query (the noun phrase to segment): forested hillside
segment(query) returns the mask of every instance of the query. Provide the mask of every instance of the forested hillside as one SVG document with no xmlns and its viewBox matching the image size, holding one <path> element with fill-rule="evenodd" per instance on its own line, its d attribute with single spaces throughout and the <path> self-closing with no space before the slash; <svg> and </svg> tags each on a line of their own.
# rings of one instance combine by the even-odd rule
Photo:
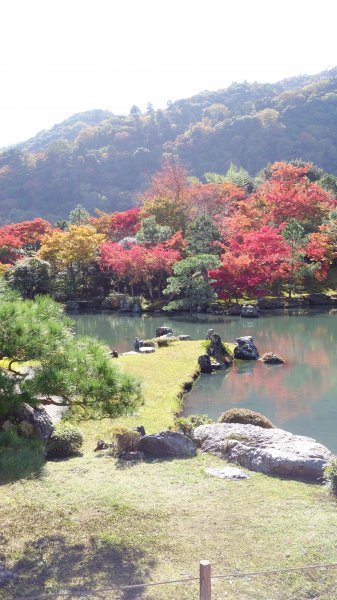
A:
<svg viewBox="0 0 337 600">
<path fill-rule="evenodd" d="M 62 123 L 13 148 L 3 150 L 0 156 L 0 223 L 18 222 L 39 216 L 53 222 L 66 217 L 76 204 L 81 204 L 92 214 L 96 208 L 107 212 L 125 210 L 136 204 L 137 194 L 148 186 L 151 175 L 160 167 L 164 153 L 176 154 L 189 173 L 205 181 L 204 172 L 226 173 L 231 162 L 241 166 L 254 176 L 269 163 L 299 158 L 305 161 L 311 161 L 326 172 L 337 174 L 337 68 L 314 76 L 302 76 L 271 84 L 247 83 L 234 83 L 227 88 L 213 92 L 205 91 L 191 98 L 169 103 L 165 110 L 155 110 L 150 104 L 144 114 L 134 105 L 127 116 L 117 116 L 107 111 L 95 110 L 73 116 Z"/>
</svg>

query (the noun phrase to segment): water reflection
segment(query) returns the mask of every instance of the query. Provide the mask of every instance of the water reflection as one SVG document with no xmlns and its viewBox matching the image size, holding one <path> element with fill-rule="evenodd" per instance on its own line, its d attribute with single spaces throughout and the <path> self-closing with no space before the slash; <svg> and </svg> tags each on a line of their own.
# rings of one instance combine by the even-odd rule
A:
<svg viewBox="0 0 337 600">
<path fill-rule="evenodd" d="M 226 372 L 222 371 L 209 376 L 202 376 L 195 385 L 191 393 L 186 397 L 185 414 L 208 413 L 214 420 L 225 410 L 234 406 L 241 406 L 262 412 L 277 425 L 294 432 L 314 437 L 337 452 L 336 426 L 337 418 L 337 376 L 336 361 L 337 317 L 335 311 L 317 312 L 296 309 L 287 315 L 271 313 L 258 319 L 243 319 L 239 317 L 178 316 L 144 315 L 134 318 L 128 315 L 106 314 L 79 315 L 74 318 L 77 331 L 83 334 L 96 336 L 121 351 L 131 350 L 135 336 L 145 339 L 153 337 L 157 327 L 164 325 L 171 327 L 176 334 L 189 334 L 195 339 L 205 339 L 207 329 L 212 327 L 227 341 L 234 341 L 240 335 L 253 335 L 255 343 L 260 353 L 271 351 L 278 352 L 286 361 L 285 365 L 269 366 L 259 362 L 240 362 Z"/>
</svg>

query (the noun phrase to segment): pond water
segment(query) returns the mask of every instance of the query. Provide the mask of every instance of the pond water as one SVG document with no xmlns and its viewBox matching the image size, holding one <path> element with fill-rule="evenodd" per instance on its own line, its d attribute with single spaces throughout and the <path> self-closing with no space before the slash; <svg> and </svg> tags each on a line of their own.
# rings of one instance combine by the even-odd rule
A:
<svg viewBox="0 0 337 600">
<path fill-rule="evenodd" d="M 236 337 L 243 335 L 252 335 L 260 354 L 271 350 L 285 358 L 286 364 L 277 366 L 265 365 L 259 361 L 243 362 L 225 371 L 201 376 L 185 399 L 184 414 L 205 413 L 216 420 L 223 411 L 233 407 L 245 407 L 263 413 L 277 426 L 299 434 L 311 436 L 329 447 L 332 451 L 337 452 L 337 366 L 336 353 L 337 331 L 337 315 L 335 311 L 318 312 L 301 310 L 279 315 L 273 313 L 267 314 L 258 319 L 244 319 L 240 317 L 180 316 L 145 315 L 138 317 L 116 314 L 89 314 L 73 316 L 77 331 L 82 334 L 98 337 L 120 352 L 132 349 L 134 337 L 148 339 L 154 336 L 156 327 L 166 325 L 172 328 L 175 334 L 189 334 L 195 339 L 205 339 L 208 328 L 212 327 L 226 341 L 235 342 Z"/>
</svg>

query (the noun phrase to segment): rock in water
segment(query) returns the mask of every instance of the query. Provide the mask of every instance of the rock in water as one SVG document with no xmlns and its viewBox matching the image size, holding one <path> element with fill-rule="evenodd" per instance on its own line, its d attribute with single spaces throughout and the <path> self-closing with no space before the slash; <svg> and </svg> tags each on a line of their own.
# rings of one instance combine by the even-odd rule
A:
<svg viewBox="0 0 337 600">
<path fill-rule="evenodd" d="M 164 336 L 169 334 L 173 335 L 173 330 L 170 328 L 165 326 L 161 326 L 156 329 L 156 333 L 155 337 L 159 337 Z"/>
<path fill-rule="evenodd" d="M 285 361 L 278 355 L 272 352 L 267 352 L 269 353 L 264 353 L 261 358 L 261 361 L 265 363 L 266 364 L 283 364 Z"/>
<path fill-rule="evenodd" d="M 207 353 L 198 357 L 198 363 L 200 370 L 200 372 L 206 374 L 210 374 L 212 371 L 212 365 L 210 357 Z"/>
<path fill-rule="evenodd" d="M 208 329 L 206 336 L 206 340 L 210 340 L 212 335 L 213 335 L 214 331 L 214 329 Z"/>
<path fill-rule="evenodd" d="M 228 312 L 228 315 L 233 316 L 240 316 L 241 312 L 241 305 L 237 303 L 231 305 L 227 312 Z"/>
<path fill-rule="evenodd" d="M 226 366 L 230 366 L 233 361 L 231 356 L 227 353 L 222 344 L 222 341 L 220 335 L 216 333 L 213 333 L 210 338 L 210 344 L 208 349 L 207 354 L 213 358 L 218 362 L 223 364 Z"/>
<path fill-rule="evenodd" d="M 253 342 L 253 338 L 250 336 L 243 336 L 236 339 L 238 344 L 234 349 L 234 358 L 245 360 L 256 360 L 260 357 L 257 349 Z"/>
<path fill-rule="evenodd" d="M 196 450 L 194 442 L 189 438 L 178 432 L 168 431 L 162 432 L 150 435 L 146 435 L 140 439 L 138 446 L 138 451 L 143 452 L 146 457 L 155 458 L 185 458 L 195 456 Z"/>
<path fill-rule="evenodd" d="M 196 443 L 203 451 L 212 453 L 223 457 L 231 462 L 235 462 L 246 468 L 266 474 L 301 479 L 306 479 L 316 481 L 321 479 L 323 475 L 323 468 L 334 456 L 328 449 L 311 438 L 292 434 L 284 430 L 278 429 L 266 429 L 252 425 L 233 423 L 202 425 L 193 430 L 193 436 Z"/>
<path fill-rule="evenodd" d="M 256 318 L 260 317 L 260 308 L 256 305 L 243 305 L 241 309 L 241 317 L 250 318 Z"/>
</svg>

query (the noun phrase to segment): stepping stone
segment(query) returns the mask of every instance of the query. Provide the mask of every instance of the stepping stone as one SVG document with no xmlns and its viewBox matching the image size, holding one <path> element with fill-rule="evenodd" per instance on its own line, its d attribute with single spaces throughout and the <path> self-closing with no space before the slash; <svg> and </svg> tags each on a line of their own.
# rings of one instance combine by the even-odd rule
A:
<svg viewBox="0 0 337 600">
<path fill-rule="evenodd" d="M 247 479 L 250 477 L 239 468 L 231 467 L 209 468 L 205 468 L 205 472 L 213 476 L 223 479 Z"/>
<path fill-rule="evenodd" d="M 147 346 L 143 346 L 139 348 L 139 353 L 143 354 L 147 354 L 155 352 L 155 348 L 153 347 Z"/>
</svg>

